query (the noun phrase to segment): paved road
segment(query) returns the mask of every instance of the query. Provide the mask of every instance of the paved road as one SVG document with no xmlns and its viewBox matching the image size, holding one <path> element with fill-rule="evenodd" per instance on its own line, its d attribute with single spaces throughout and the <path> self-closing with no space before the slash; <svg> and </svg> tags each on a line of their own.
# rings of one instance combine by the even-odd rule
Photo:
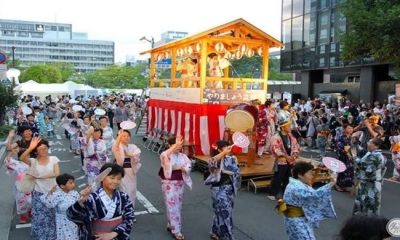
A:
<svg viewBox="0 0 400 240">
<path fill-rule="evenodd" d="M 172 239 L 165 229 L 166 219 L 159 178 L 157 174 L 160 165 L 158 156 L 145 150 L 140 144 L 140 138 L 135 138 L 134 142 L 142 148 L 142 161 L 143 165 L 138 176 L 139 201 L 136 211 L 140 214 L 137 218 L 137 222 L 132 233 L 132 238 L 140 240 L 155 240 Z M 234 233 L 237 240 L 280 240 L 286 238 L 282 217 L 274 211 L 275 203 L 267 199 L 265 191 L 261 191 L 256 194 L 249 192 L 243 187 L 240 191 L 235 201 L 234 214 Z M 201 173 L 195 171 L 192 175 L 194 184 L 192 191 L 185 189 L 183 212 L 183 233 L 188 240 L 198 240 L 209 239 L 209 231 L 212 218 L 212 212 L 209 188 L 203 185 L 202 181 L 203 177 Z M 317 239 L 334 239 L 345 219 L 351 216 L 351 211 L 354 198 L 345 193 L 333 192 L 333 199 L 337 214 L 337 219 L 324 221 L 316 232 Z M 86 183 L 80 165 L 80 158 L 74 155 L 68 151 L 68 143 L 64 138 L 62 131 L 58 130 L 56 138 L 52 139 L 51 153 L 59 157 L 62 172 L 72 173 L 76 178 L 76 184 L 80 189 Z M 383 188 L 382 215 L 391 218 L 400 216 L 400 209 L 397 205 L 400 201 L 400 185 L 386 181 Z M 14 240 L 30 239 L 29 234 L 30 229 L 29 225 L 16 225 L 15 217 L 11 226 L 9 239 Z"/>
</svg>

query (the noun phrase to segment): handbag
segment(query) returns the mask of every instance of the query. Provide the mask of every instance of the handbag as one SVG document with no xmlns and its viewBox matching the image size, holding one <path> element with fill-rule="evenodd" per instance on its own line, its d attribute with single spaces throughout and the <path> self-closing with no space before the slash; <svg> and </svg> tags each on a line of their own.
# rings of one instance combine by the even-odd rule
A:
<svg viewBox="0 0 400 240">
<path fill-rule="evenodd" d="M 221 178 L 221 176 L 223 168 L 223 163 L 224 159 L 223 159 L 218 163 L 220 164 L 219 169 L 213 172 L 210 172 L 209 169 L 207 173 L 206 171 L 204 174 L 205 181 L 204 182 L 205 185 L 210 185 L 215 184 L 220 182 Z"/>
<path fill-rule="evenodd" d="M 34 189 L 36 181 L 35 180 L 33 177 L 25 173 L 25 174 L 21 182 L 21 183 L 16 186 L 18 191 L 22 193 L 32 192 Z M 33 165 L 31 165 L 30 170 L 29 168 L 28 172 L 33 174 L 37 172 L 36 171 L 37 160 L 35 160 Z"/>
</svg>

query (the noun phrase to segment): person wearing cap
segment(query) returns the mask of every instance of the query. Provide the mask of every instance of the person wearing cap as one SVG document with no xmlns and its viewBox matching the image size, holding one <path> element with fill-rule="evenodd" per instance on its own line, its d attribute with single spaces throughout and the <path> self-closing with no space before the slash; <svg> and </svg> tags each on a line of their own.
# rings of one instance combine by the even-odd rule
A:
<svg viewBox="0 0 400 240">
<path fill-rule="evenodd" d="M 212 204 L 214 211 L 213 223 L 212 225 L 210 238 L 215 240 L 222 239 L 227 239 L 231 240 L 234 239 L 233 234 L 233 215 L 234 199 L 240 186 L 240 171 L 236 157 L 231 155 L 230 154 L 232 148 L 227 141 L 220 140 L 217 143 L 212 145 L 212 152 L 211 154 L 212 158 L 208 161 L 209 173 L 205 181 L 205 185 L 210 185 L 211 191 Z"/>
<path fill-rule="evenodd" d="M 274 165 L 274 175 L 272 180 L 271 187 L 268 197 L 271 200 L 275 200 L 280 191 L 284 192 L 289 180 L 291 167 L 294 163 L 298 157 L 300 152 L 300 147 L 296 139 L 292 134 L 291 129 L 291 119 L 289 115 L 283 111 L 278 112 L 278 121 L 279 129 L 277 133 L 271 138 L 271 148 L 272 154 L 275 160 Z"/>
</svg>

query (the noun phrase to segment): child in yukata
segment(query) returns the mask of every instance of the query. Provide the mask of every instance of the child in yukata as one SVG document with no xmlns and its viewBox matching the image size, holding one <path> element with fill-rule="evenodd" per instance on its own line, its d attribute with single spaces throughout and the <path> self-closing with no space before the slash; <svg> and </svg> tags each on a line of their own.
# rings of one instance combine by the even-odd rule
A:
<svg viewBox="0 0 400 240">
<path fill-rule="evenodd" d="M 108 239 L 129 240 L 131 231 L 133 227 L 134 211 L 132 203 L 129 197 L 126 193 L 120 191 L 119 188 L 122 179 L 124 175 L 124 167 L 111 163 L 105 163 L 100 170 L 100 174 L 108 168 L 111 168 L 111 172 L 102 180 L 100 187 L 92 192 L 91 185 L 81 191 L 79 200 L 67 209 L 67 217 L 77 225 L 79 229 L 79 239 Z"/>
<path fill-rule="evenodd" d="M 66 213 L 67 208 L 69 207 L 79 199 L 79 193 L 74 190 L 75 186 L 74 176 L 67 174 L 63 174 L 57 177 L 56 181 L 59 188 L 58 190 L 56 185 L 47 195 L 41 195 L 41 201 L 49 208 L 56 208 L 56 225 L 57 239 L 79 240 L 78 231 L 78 226 L 74 223 L 68 220 Z"/>
<path fill-rule="evenodd" d="M 54 123 L 52 118 L 46 117 L 46 121 L 47 133 L 48 137 L 52 137 L 55 136 L 54 127 Z"/>
</svg>

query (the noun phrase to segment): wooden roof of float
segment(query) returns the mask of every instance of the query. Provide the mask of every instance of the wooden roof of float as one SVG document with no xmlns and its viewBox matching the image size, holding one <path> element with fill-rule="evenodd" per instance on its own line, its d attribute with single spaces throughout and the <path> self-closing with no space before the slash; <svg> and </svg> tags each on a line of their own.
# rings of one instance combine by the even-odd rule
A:
<svg viewBox="0 0 400 240">
<path fill-rule="evenodd" d="M 232 47 L 232 44 L 242 44 L 244 43 L 254 45 L 258 45 L 267 44 L 270 48 L 283 46 L 281 42 L 245 20 L 241 18 L 235 20 L 222 25 L 218 26 L 197 34 L 173 41 L 154 48 L 140 53 L 141 55 L 154 52 L 159 52 L 186 45 L 196 42 L 203 39 L 208 39 L 211 41 L 213 40 L 227 44 Z"/>
</svg>

